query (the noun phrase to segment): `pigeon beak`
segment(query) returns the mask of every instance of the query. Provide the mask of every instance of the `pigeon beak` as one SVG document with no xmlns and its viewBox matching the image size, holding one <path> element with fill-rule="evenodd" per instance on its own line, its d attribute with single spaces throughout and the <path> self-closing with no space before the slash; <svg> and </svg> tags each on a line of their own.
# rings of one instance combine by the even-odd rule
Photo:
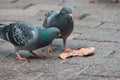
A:
<svg viewBox="0 0 120 80">
<path fill-rule="evenodd" d="M 68 15 L 72 17 L 72 14 L 70 14 Z"/>
<path fill-rule="evenodd" d="M 61 32 L 60 34 L 59 32 L 59 37 L 57 38 L 62 38 Z"/>
</svg>

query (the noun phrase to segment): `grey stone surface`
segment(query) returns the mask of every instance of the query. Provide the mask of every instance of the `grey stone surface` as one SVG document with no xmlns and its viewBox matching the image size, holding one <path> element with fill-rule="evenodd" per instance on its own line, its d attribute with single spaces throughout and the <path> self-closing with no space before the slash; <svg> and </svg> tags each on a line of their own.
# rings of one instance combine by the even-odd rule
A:
<svg viewBox="0 0 120 80">
<path fill-rule="evenodd" d="M 113 23 L 111 23 L 107 22 L 109 23 L 104 23 L 100 26 L 97 28 L 102 29 L 106 29 L 109 30 L 107 29 L 115 30 L 119 31 L 120 27 L 120 26 L 119 22 Z"/>
<path fill-rule="evenodd" d="M 29 5 L 31 4 L 27 3 L 23 3 L 21 4 L 17 3 L 17 4 L 10 2 L 12 3 L 8 2 L 4 2 L 0 1 L 0 9 L 19 9 L 24 8 Z"/>
<path fill-rule="evenodd" d="M 63 50 L 63 43 L 62 39 L 58 39 L 54 40 L 52 48 L 53 48 L 54 52 L 47 54 L 43 52 L 43 49 L 48 48 L 46 47 L 36 50 L 35 51 L 35 52 L 42 56 L 46 56 L 46 59 L 41 59 L 31 58 L 31 54 L 29 52 L 25 51 L 20 51 L 20 54 L 24 57 L 26 57 L 31 61 L 27 62 L 16 60 L 15 56 L 14 47 L 13 45 L 5 41 L 0 39 L 0 80 L 120 80 L 120 62 L 119 64 L 120 58 L 120 25 L 120 2 L 118 3 L 113 3 L 101 1 L 100 2 L 95 4 L 91 2 L 90 4 L 88 0 L 0 0 L 0 23 L 4 23 L 7 24 L 14 22 L 29 22 L 36 23 L 42 25 L 45 14 L 46 13 L 53 10 L 60 10 L 62 6 L 67 5 L 72 7 L 73 9 L 73 16 L 75 24 L 75 27 L 73 32 L 69 37 L 67 41 L 67 45 L 72 49 L 86 47 L 95 47 L 96 49 L 94 55 L 89 56 L 85 57 L 72 57 L 65 60 L 60 60 L 59 55 Z"/>
</svg>

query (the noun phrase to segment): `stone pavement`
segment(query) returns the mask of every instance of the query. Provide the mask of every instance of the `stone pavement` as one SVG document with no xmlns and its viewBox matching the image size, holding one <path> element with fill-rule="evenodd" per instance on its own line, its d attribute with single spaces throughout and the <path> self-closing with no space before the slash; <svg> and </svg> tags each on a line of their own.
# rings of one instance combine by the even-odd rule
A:
<svg viewBox="0 0 120 80">
<path fill-rule="evenodd" d="M 95 53 L 93 56 L 85 57 L 74 57 L 64 60 L 59 59 L 58 57 L 59 53 L 63 50 L 63 45 L 62 40 L 55 40 L 53 43 L 53 48 L 55 52 L 54 52 L 50 54 L 46 54 L 40 49 L 35 51 L 42 55 L 47 57 L 48 58 L 44 60 L 40 59 L 36 59 L 30 58 L 30 62 L 27 62 L 19 61 L 15 59 L 14 48 L 11 44 L 3 40 L 0 40 L 0 80 L 120 80 L 120 48 L 120 3 L 115 3 L 103 2 L 95 4 L 87 2 L 89 1 L 87 0 L 0 0 L 0 23 L 5 23 L 7 24 L 13 22 L 29 22 L 36 23 L 42 25 L 43 20 L 44 16 L 45 13 L 52 10 L 60 10 L 63 5 L 68 5 L 73 7 L 73 14 L 75 25 L 75 26 L 74 30 L 72 34 L 69 38 L 67 44 L 70 48 L 74 49 L 78 47 L 95 47 L 96 49 Z M 30 55 L 28 52 L 24 51 L 20 51 L 22 56 L 29 57 Z"/>
</svg>

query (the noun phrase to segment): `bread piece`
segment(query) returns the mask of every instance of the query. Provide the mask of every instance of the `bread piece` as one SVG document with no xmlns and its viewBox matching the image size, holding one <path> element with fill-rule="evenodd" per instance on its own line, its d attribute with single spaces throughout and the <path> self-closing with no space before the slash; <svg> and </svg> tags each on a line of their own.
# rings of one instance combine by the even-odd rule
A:
<svg viewBox="0 0 120 80">
<path fill-rule="evenodd" d="M 94 53 L 95 49 L 94 47 L 89 47 L 91 48 L 79 48 L 75 50 L 70 51 L 72 52 L 64 53 L 64 52 L 59 55 L 59 56 L 61 59 L 65 59 L 72 56 L 83 56 L 92 55 Z"/>
</svg>

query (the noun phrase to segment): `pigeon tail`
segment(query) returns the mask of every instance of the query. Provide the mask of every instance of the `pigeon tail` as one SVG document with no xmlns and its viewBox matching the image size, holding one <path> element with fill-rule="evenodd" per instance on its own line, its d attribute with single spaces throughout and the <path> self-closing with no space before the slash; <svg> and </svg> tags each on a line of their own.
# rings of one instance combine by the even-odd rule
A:
<svg viewBox="0 0 120 80">
<path fill-rule="evenodd" d="M 6 26 L 6 24 L 0 24 L 0 33 L 1 33 L 4 26 Z"/>
<path fill-rule="evenodd" d="M 3 32 L 4 31 L 2 31 L 4 27 L 6 24 L 0 24 L 0 38 L 4 39 Z"/>
</svg>

